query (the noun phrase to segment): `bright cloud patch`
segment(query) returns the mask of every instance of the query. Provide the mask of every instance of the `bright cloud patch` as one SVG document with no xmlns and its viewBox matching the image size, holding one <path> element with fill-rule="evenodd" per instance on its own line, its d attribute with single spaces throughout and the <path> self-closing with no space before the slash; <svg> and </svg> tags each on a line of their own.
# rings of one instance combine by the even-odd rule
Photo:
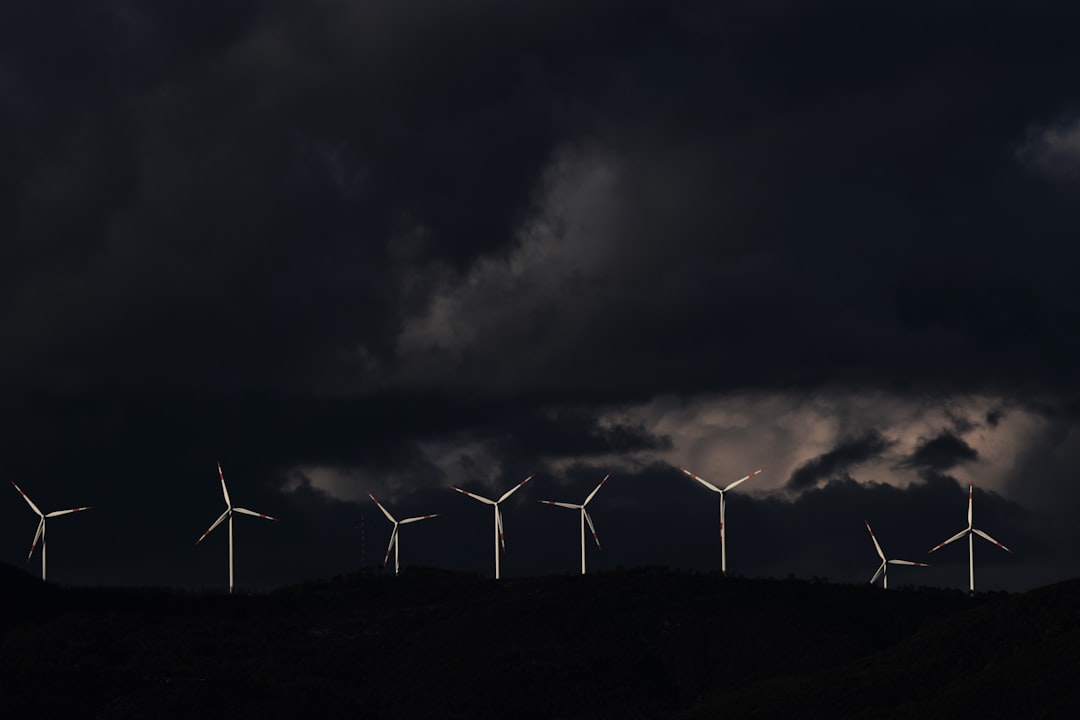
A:
<svg viewBox="0 0 1080 720">
<path fill-rule="evenodd" d="M 1018 160 L 1034 170 L 1052 177 L 1069 178 L 1080 177 L 1080 117 L 1051 126 L 1030 128 L 1026 141 L 1017 151 Z"/>
</svg>

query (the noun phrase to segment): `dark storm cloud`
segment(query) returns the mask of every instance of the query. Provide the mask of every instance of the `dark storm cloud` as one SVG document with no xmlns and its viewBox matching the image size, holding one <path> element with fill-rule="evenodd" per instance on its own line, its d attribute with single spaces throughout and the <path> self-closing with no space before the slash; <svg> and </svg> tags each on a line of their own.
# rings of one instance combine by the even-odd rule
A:
<svg viewBox="0 0 1080 720">
<path fill-rule="evenodd" d="M 882 6 L 856 2 L 469 2 L 113 2 L 5 3 L 0 8 L 0 447 L 4 473 L 60 502 L 93 502 L 103 557 L 120 545 L 164 583 L 175 566 L 198 582 L 187 545 L 219 512 L 214 460 L 221 459 L 251 505 L 284 517 L 281 526 L 244 528 L 288 556 L 291 579 L 314 547 L 349 546 L 356 508 L 319 490 L 299 468 L 332 467 L 414 490 L 399 499 L 422 504 L 446 479 L 424 443 L 475 445 L 491 450 L 507 477 L 571 463 L 558 479 L 590 484 L 596 457 L 672 449 L 672 439 L 631 423 L 601 423 L 603 412 L 658 395 L 867 388 L 913 397 L 981 391 L 1028 403 L 1056 419 L 1054 477 L 1061 477 L 1079 390 L 1074 370 L 1080 358 L 1075 150 L 1078 10 L 1052 3 L 981 4 L 974 25 L 969 3 Z M 886 452 L 888 440 L 872 433 L 851 438 L 792 474 L 790 487 L 812 488 Z M 962 447 L 929 441 L 909 461 L 929 473 L 965 460 Z M 100 577 L 144 577 L 116 563 Z M 955 434 L 974 429 L 975 421 L 957 417 Z"/>
<path fill-rule="evenodd" d="M 499 455 L 519 457 L 586 458 L 597 455 L 630 453 L 643 450 L 657 450 L 670 449 L 672 445 L 670 437 L 656 437 L 640 425 L 612 424 L 602 427 L 593 411 L 581 409 L 564 408 L 524 412 L 501 419 L 499 426 L 488 431 L 494 438 L 494 446 Z"/>
<path fill-rule="evenodd" d="M 905 458 L 902 462 L 903 466 L 932 471 L 945 471 L 967 462 L 971 462 L 979 458 L 977 451 L 969 445 L 961 438 L 948 431 L 944 431 L 935 437 L 922 439 L 909 457 Z"/>
<path fill-rule="evenodd" d="M 826 452 L 796 468 L 787 482 L 787 487 L 794 490 L 802 490 L 813 487 L 822 481 L 840 477 L 848 477 L 848 471 L 858 465 L 878 458 L 895 444 L 876 430 L 871 429 L 859 436 L 841 440 L 833 449 Z"/>
<path fill-rule="evenodd" d="M 934 9 L 869 8 L 857 3 L 787 4 L 523 3 L 509 11 L 496 3 L 382 5 L 327 1 L 300 6 L 272 3 L 74 4 L 57 19 L 30 3 L 5 8 L 3 145 L 6 322 L 13 339 L 3 357 L 4 374 L 47 386 L 163 380 L 212 386 L 369 387 L 385 381 L 402 361 L 394 342 L 410 315 L 428 304 L 443 267 L 467 272 L 480 257 L 504 257 L 518 246 L 520 226 L 536 214 L 542 175 L 561 147 L 589 148 L 616 159 L 615 218 L 601 231 L 619 238 L 620 252 L 579 293 L 559 292 L 532 317 L 505 297 L 504 312 L 519 310 L 526 331 L 487 338 L 489 350 L 439 359 L 451 372 L 481 384 L 495 362 L 510 365 L 531 346 L 563 393 L 600 387 L 617 394 L 819 384 L 942 383 L 970 388 L 1069 383 L 1080 349 L 1075 323 L 1078 303 L 1064 270 L 1074 264 L 1075 204 L 1026 171 L 1013 152 L 1030 128 L 1060 121 L 1074 103 L 1067 84 L 1080 57 L 1067 35 L 1070 11 L 1039 6 L 1017 17 L 1008 3 L 988 8 L 974 31 L 963 3 Z M 510 387 L 536 386 L 536 375 L 525 362 Z M 574 313 L 592 329 L 575 333 Z"/>
</svg>

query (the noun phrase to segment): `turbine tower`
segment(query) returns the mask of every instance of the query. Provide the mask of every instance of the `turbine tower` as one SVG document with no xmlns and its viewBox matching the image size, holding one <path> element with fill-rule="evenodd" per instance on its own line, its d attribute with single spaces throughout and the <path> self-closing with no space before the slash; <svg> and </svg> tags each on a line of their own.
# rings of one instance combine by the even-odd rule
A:
<svg viewBox="0 0 1080 720">
<path fill-rule="evenodd" d="M 232 506 L 231 501 L 226 485 L 220 463 L 218 463 L 219 476 L 227 509 L 221 515 L 196 542 L 196 546 L 200 543 L 223 521 L 228 519 L 229 549 L 229 593 L 233 594 L 234 584 L 233 539 L 233 513 L 239 513 L 277 522 L 277 518 L 268 515 L 243 508 Z"/>
<path fill-rule="evenodd" d="M 981 530 L 973 527 L 973 512 L 972 508 L 973 498 L 973 483 L 969 483 L 969 498 L 967 515 L 968 527 L 931 549 L 928 554 L 933 552 L 967 535 L 969 550 L 969 594 L 974 597 L 973 535 L 977 535 L 1013 555 L 1011 550 Z"/>
<path fill-rule="evenodd" d="M 526 479 L 519 483 L 502 495 L 499 499 L 494 501 L 451 485 L 451 489 L 484 503 L 493 506 L 494 512 L 494 547 L 495 579 L 500 579 L 501 575 L 500 560 L 500 543 L 505 554 L 505 542 L 501 512 L 499 506 L 503 502 L 519 489 L 532 479 L 533 475 L 529 475 Z"/>
<path fill-rule="evenodd" d="M 393 529 L 383 565 L 385 569 L 392 549 L 394 551 L 395 563 L 395 576 L 399 575 L 399 526 L 416 522 L 440 516 L 440 514 L 431 514 L 417 517 L 407 518 L 400 521 L 396 520 L 386 508 L 370 493 L 368 493 L 370 497 L 383 513 L 393 524 Z"/>
<path fill-rule="evenodd" d="M 726 550 L 726 540 L 725 519 L 726 505 L 725 494 L 737 486 L 763 472 L 767 468 L 763 467 L 731 483 L 722 489 L 714 485 L 684 468 L 678 468 L 687 475 L 719 495 L 719 528 L 722 550 L 722 572 L 725 576 L 727 571 Z"/>
<path fill-rule="evenodd" d="M 12 484 L 34 512 L 39 516 L 40 520 L 27 559 L 29 564 L 40 538 L 42 567 L 41 571 L 42 581 L 46 583 L 46 519 L 83 511 L 91 509 L 90 505 L 47 513 L 42 513 L 40 510 L 18 485 L 12 481 Z"/>
<path fill-rule="evenodd" d="M 590 516 L 587 512 L 586 507 L 610 476 L 610 474 L 605 476 L 592 492 L 588 496 L 583 503 L 579 505 L 545 500 L 537 500 L 541 503 L 580 511 L 581 529 L 581 575 L 586 574 L 586 544 L 585 527 L 587 522 L 592 534 L 598 549 L 602 549 L 593 523 Z"/>
<path fill-rule="evenodd" d="M 887 559 L 868 522 L 864 520 L 877 552 L 883 562 L 869 582 L 872 586 L 880 575 L 883 581 L 883 589 L 887 589 L 887 568 L 888 564 L 928 567 L 930 565 L 923 563 L 903 560 L 891 559 Z"/>
</svg>

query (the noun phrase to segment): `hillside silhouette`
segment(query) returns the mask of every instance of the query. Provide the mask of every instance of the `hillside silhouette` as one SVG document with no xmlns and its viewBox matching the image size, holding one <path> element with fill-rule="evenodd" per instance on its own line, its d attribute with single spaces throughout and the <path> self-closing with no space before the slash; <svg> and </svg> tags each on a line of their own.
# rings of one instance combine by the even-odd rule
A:
<svg viewBox="0 0 1080 720">
<path fill-rule="evenodd" d="M 445 571 L 415 569 L 397 578 L 379 573 L 362 573 L 260 594 L 231 596 L 164 589 L 60 588 L 48 586 L 9 566 L 0 566 L 0 584 L 7 608 L 0 626 L 0 709 L 5 717 L 212 717 L 442 718 L 984 717 L 1072 717 L 1080 707 L 1080 693 L 1073 679 L 1080 664 L 1080 581 L 1070 581 L 1019 595 L 982 595 L 927 589 L 888 590 L 807 580 L 759 580 L 641 568 L 590 576 L 556 576 L 501 581 Z"/>
</svg>

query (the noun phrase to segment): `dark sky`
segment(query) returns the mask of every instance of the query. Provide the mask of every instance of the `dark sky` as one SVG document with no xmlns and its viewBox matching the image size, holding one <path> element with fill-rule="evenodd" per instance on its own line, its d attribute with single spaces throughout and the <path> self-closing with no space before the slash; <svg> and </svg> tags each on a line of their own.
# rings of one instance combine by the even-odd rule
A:
<svg viewBox="0 0 1080 720">
<path fill-rule="evenodd" d="M 763 465 L 769 470 L 729 496 L 729 568 L 739 574 L 869 580 L 878 562 L 862 521 L 869 520 L 889 555 L 915 560 L 966 525 L 966 483 L 976 482 L 975 524 L 1017 552 L 976 545 L 978 587 L 1020 590 L 1078 575 L 1076 510 L 1080 502 L 1080 90 L 1080 8 L 1057 2 L 518 1 L 98 2 L 9 0 L 0 9 L 0 474 L 18 483 L 45 511 L 89 503 L 95 510 L 50 522 L 50 577 L 61 583 L 215 585 L 226 581 L 225 533 L 193 543 L 224 508 L 214 464 L 221 460 L 236 504 L 280 517 L 280 524 L 237 518 L 237 584 L 261 587 L 344 573 L 382 558 L 391 527 L 366 497 L 371 491 L 398 515 L 444 513 L 444 517 L 402 529 L 402 562 L 491 573 L 491 511 L 447 489 L 453 483 L 491 496 L 536 473 L 506 507 L 507 576 L 577 570 L 577 516 L 534 500 L 580 502 L 607 472 L 614 475 L 590 507 L 605 549 L 590 554 L 590 566 L 719 567 L 715 497 L 675 468 L 679 466 L 722 486 Z M 10 487 L 0 503 L 0 560 L 22 565 L 37 519 Z M 967 554 L 960 542 L 933 555 L 934 569 L 895 568 L 891 582 L 965 587 Z"/>
</svg>

